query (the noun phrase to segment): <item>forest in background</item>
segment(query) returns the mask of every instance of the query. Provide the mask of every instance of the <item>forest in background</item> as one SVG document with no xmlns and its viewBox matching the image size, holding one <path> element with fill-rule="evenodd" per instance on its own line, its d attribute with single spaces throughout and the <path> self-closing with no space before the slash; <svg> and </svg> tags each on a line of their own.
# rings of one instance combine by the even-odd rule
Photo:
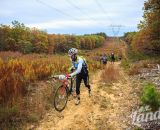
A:
<svg viewBox="0 0 160 130">
<path fill-rule="evenodd" d="M 144 3 L 144 9 L 143 7 L 144 13 L 143 18 L 138 25 L 138 29 L 140 29 L 136 32 L 129 32 L 125 33 L 124 38 L 125 41 L 131 46 L 134 51 L 145 54 L 150 55 L 159 55 L 160 53 L 160 1 L 158 0 L 149 0 Z"/>
<path fill-rule="evenodd" d="M 27 53 L 42 53 L 51 54 L 59 52 L 67 52 L 69 48 L 76 47 L 74 48 L 83 49 L 88 49 L 90 50 L 101 46 L 105 41 L 105 40 L 107 37 L 105 33 L 90 34 L 80 35 L 59 34 L 48 34 L 47 32 L 34 28 L 30 28 L 26 27 L 23 23 L 19 23 L 18 21 L 13 21 L 11 26 L 4 25 L 0 25 L 0 51 L 18 51 L 26 54 Z"/>
</svg>

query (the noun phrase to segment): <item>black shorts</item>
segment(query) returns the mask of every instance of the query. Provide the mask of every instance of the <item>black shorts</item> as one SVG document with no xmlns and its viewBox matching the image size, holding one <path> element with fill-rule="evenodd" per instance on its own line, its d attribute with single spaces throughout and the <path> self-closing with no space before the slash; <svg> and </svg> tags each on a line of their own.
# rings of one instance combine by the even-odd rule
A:
<svg viewBox="0 0 160 130">
<path fill-rule="evenodd" d="M 86 87 L 89 89 L 90 89 L 89 80 L 89 75 L 87 75 L 89 74 L 85 75 L 81 73 L 79 74 L 77 74 L 76 77 L 76 94 L 79 95 L 80 93 L 80 86 L 83 79 L 85 86 Z"/>
<path fill-rule="evenodd" d="M 103 61 L 103 64 L 107 64 L 107 61 Z"/>
</svg>

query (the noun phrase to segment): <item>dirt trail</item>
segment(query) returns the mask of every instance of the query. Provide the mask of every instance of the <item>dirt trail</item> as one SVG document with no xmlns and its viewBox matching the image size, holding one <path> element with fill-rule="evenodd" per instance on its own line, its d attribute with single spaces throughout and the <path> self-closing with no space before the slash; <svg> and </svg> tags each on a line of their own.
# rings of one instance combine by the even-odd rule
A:
<svg viewBox="0 0 160 130">
<path fill-rule="evenodd" d="M 122 79 L 116 83 L 111 84 L 113 85 L 104 84 L 101 80 L 100 76 L 102 72 L 102 71 L 97 72 L 93 77 L 91 82 L 92 88 L 92 96 L 88 98 L 88 92 L 86 88 L 82 85 L 81 88 L 81 101 L 80 105 L 76 106 L 74 103 L 74 100 L 70 100 L 67 105 L 67 106 L 64 111 L 60 112 L 62 113 L 57 112 L 53 109 L 46 114 L 44 118 L 40 123 L 37 129 L 35 130 L 123 130 L 129 128 L 130 120 L 131 109 L 136 103 L 135 95 L 134 94 L 134 90 L 128 77 L 119 66 L 119 62 L 113 65 L 119 68 L 121 75 Z"/>
</svg>

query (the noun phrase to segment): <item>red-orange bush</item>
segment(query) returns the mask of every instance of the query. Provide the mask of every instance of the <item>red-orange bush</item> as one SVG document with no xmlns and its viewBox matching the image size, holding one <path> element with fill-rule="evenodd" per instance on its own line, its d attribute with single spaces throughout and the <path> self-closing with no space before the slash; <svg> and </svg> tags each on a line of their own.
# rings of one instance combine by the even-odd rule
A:
<svg viewBox="0 0 160 130">
<path fill-rule="evenodd" d="M 10 104 L 14 104 L 17 100 L 18 99 L 25 94 L 25 90 L 28 84 L 35 81 L 44 79 L 48 77 L 53 74 L 62 73 L 67 73 L 68 69 L 71 64 L 69 59 L 67 56 L 51 55 L 45 55 L 33 54 L 17 56 L 17 58 L 10 58 L 10 51 L 9 54 L 3 53 L 5 54 L 1 53 L 3 55 L 8 55 L 9 59 L 4 61 L 5 60 L 0 59 L 0 104 L 4 103 L 8 105 Z M 88 58 L 87 62 L 89 67 L 89 71 L 94 71 L 101 68 L 99 61 L 97 62 L 93 61 Z M 14 54 L 12 51 L 13 55 L 15 55 L 18 53 Z"/>
<path fill-rule="evenodd" d="M 4 103 L 8 105 L 12 105 L 13 103 L 17 101 L 18 98 L 25 94 L 25 90 L 27 86 L 27 84 L 36 80 L 40 80 L 45 78 L 53 74 L 54 73 L 63 73 L 67 72 L 69 65 L 69 59 L 67 63 L 66 58 L 67 57 L 60 56 L 62 57 L 56 56 L 45 57 L 41 58 L 36 56 L 38 58 L 33 59 L 28 57 L 28 59 L 23 56 L 23 58 L 12 59 L 7 62 L 0 59 L 0 104 L 2 104 Z"/>
<path fill-rule="evenodd" d="M 1 59 L 0 70 L 0 103 L 2 104 L 4 103 L 8 105 L 12 105 L 12 103 L 13 103 L 17 100 L 19 96 L 23 95 L 25 93 L 25 89 L 26 83 L 24 77 L 24 73 L 25 69 L 23 67 L 21 63 L 15 60 L 16 61 L 11 61 L 7 63 L 4 63 Z"/>
</svg>

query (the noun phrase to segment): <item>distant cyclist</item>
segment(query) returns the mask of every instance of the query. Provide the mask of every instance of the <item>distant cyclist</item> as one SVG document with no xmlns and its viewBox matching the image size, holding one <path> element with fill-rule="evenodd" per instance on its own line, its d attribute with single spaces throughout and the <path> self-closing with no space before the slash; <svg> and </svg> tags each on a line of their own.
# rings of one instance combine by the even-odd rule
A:
<svg viewBox="0 0 160 130">
<path fill-rule="evenodd" d="M 107 64 L 107 55 L 105 54 L 101 56 L 100 61 L 102 63 L 105 65 Z"/>
<path fill-rule="evenodd" d="M 89 77 L 87 65 L 86 61 L 83 57 L 79 56 L 77 56 L 77 51 L 79 51 L 75 48 L 71 48 L 68 52 L 68 54 L 71 60 L 72 64 L 71 70 L 74 70 L 74 72 L 73 72 L 67 76 L 72 77 L 76 75 L 76 99 L 75 103 L 77 106 L 80 102 L 80 87 L 82 79 L 83 79 L 85 85 L 88 89 L 89 96 L 91 96 L 91 88 L 89 84 Z"/>
<path fill-rule="evenodd" d="M 111 54 L 111 63 L 113 64 L 115 61 L 115 56 L 113 52 Z"/>
</svg>

